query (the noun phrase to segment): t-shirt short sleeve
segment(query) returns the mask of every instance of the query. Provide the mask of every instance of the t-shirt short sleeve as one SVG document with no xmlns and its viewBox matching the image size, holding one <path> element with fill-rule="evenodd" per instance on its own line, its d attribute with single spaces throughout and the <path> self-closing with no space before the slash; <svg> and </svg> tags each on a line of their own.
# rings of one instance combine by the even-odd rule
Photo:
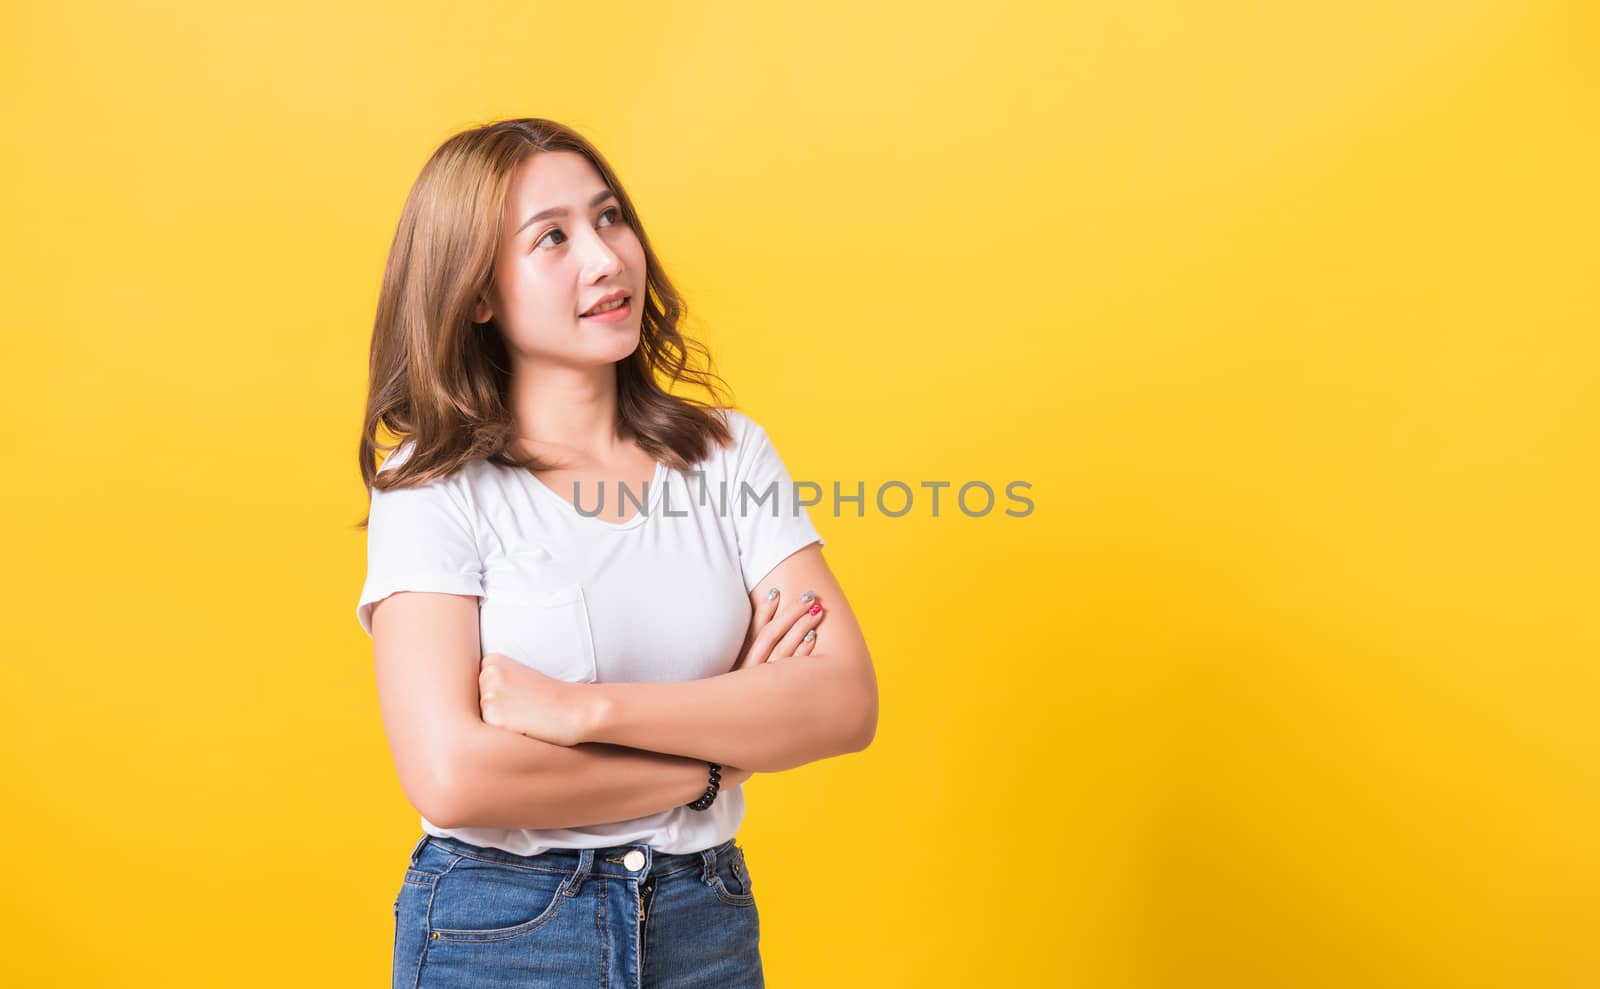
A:
<svg viewBox="0 0 1600 989">
<path fill-rule="evenodd" d="M 357 620 L 370 637 L 373 605 L 399 591 L 422 591 L 482 596 L 483 592 L 481 561 L 470 509 L 459 489 L 446 478 L 414 487 L 372 491 L 368 524 L 367 576 L 358 601 Z M 385 469 L 396 462 L 393 455 L 384 465 Z"/>
<path fill-rule="evenodd" d="M 745 417 L 728 492 L 729 511 L 732 516 L 746 591 L 751 591 L 785 558 L 812 543 L 825 545 L 800 498 L 790 474 L 763 427 Z"/>
</svg>

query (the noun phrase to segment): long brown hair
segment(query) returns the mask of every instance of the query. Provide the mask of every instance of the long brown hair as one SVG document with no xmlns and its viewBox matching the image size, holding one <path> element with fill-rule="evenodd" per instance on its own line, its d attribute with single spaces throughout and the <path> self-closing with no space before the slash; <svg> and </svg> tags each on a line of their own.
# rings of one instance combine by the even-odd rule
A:
<svg viewBox="0 0 1600 989">
<path fill-rule="evenodd" d="M 570 150 L 586 157 L 613 193 L 642 246 L 647 268 L 639 347 L 616 365 L 618 427 L 627 426 L 643 449 L 673 469 L 686 470 L 707 455 L 709 444 L 728 445 L 733 436 L 715 407 L 729 407 L 722 379 L 712 370 L 709 350 L 678 331 L 687 306 L 664 272 L 628 194 L 598 149 L 571 128 L 545 118 L 520 118 L 495 122 L 451 136 L 428 158 L 403 207 L 384 271 L 370 348 L 368 394 L 359 446 L 360 472 L 369 490 L 417 486 L 449 475 L 476 459 L 537 471 L 554 466 L 511 452 L 516 429 L 509 397 L 511 363 L 504 338 L 493 320 L 477 325 L 469 318 L 477 298 L 489 290 L 505 201 L 514 171 L 529 155 Z M 379 455 L 409 441 L 413 448 L 403 462 L 379 474 Z M 670 393 L 667 389 L 682 382 L 705 389 L 709 403 Z M 379 442 L 379 426 L 401 438 L 388 446 Z M 704 358 L 705 369 L 695 367 L 691 357 Z"/>
</svg>

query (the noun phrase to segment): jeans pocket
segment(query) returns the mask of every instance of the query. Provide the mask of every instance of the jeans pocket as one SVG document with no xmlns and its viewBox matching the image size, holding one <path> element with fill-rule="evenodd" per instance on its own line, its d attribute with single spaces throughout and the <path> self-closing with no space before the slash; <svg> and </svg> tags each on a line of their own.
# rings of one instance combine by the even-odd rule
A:
<svg viewBox="0 0 1600 989">
<path fill-rule="evenodd" d="M 479 942 L 507 940 L 532 934 L 554 919 L 567 899 L 574 875 L 565 869 L 510 866 L 465 856 L 435 881 L 428 922 L 429 936 L 434 941 Z"/>
<path fill-rule="evenodd" d="M 717 852 L 712 887 L 719 899 L 732 905 L 747 907 L 754 905 L 754 894 L 743 849 L 735 842 L 726 849 Z"/>
</svg>

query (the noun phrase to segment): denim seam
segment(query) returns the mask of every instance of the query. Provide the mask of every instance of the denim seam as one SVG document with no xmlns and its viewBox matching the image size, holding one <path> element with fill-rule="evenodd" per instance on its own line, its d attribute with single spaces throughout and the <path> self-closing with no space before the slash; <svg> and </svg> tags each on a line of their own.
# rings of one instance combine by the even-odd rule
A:
<svg viewBox="0 0 1600 989">
<path fill-rule="evenodd" d="M 491 865 L 508 868 L 564 875 L 571 875 L 573 870 L 544 866 L 518 865 L 461 852 L 457 852 L 452 849 L 449 853 L 456 856 Z M 652 874 L 660 878 L 664 878 L 704 867 L 702 863 L 691 863 L 666 872 Z M 602 858 L 602 861 L 621 861 L 608 858 Z M 591 870 L 590 875 L 599 875 Z"/>
<path fill-rule="evenodd" d="M 566 875 L 572 873 L 571 869 L 558 868 L 547 866 L 527 865 L 512 863 L 459 851 L 449 847 L 447 852 L 460 858 L 468 858 L 475 861 L 506 868 L 559 874 Z M 441 850 L 448 847 L 440 845 Z"/>
<path fill-rule="evenodd" d="M 605 884 L 607 877 L 602 874 L 597 873 L 592 876 L 596 884 L 595 896 L 596 902 L 596 923 L 601 947 L 600 952 L 600 970 L 599 989 L 607 989 L 610 985 L 610 944 L 607 930 L 605 909 L 608 888 Z"/>
<path fill-rule="evenodd" d="M 420 886 L 430 886 L 436 881 L 438 874 L 425 870 L 412 867 L 408 867 L 403 873 L 403 882 Z"/>
<path fill-rule="evenodd" d="M 431 914 L 434 900 L 438 890 L 437 880 L 452 871 L 461 859 L 457 857 L 436 877 L 429 898 L 426 910 L 424 914 L 425 930 L 424 949 L 419 959 L 418 974 L 419 983 L 421 969 L 427 953 L 428 948 L 433 939 L 433 924 Z"/>
<path fill-rule="evenodd" d="M 437 891 L 436 883 L 429 886 L 429 898 L 423 914 L 424 924 L 421 949 L 418 954 L 413 984 L 413 989 L 419 989 L 421 974 L 431 943 L 431 913 L 434 897 Z M 456 863 L 452 862 L 445 872 L 452 870 Z"/>
<path fill-rule="evenodd" d="M 642 978 L 643 968 L 639 940 L 641 912 L 636 911 L 635 923 L 629 925 L 629 937 L 631 956 L 638 965 L 636 976 Z M 639 909 L 642 912 L 642 895 L 637 882 L 630 882 L 626 888 L 632 891 L 638 901 Z"/>
<path fill-rule="evenodd" d="M 700 868 L 700 864 L 692 863 L 669 871 L 660 873 L 653 874 L 656 879 L 664 879 Z"/>
</svg>

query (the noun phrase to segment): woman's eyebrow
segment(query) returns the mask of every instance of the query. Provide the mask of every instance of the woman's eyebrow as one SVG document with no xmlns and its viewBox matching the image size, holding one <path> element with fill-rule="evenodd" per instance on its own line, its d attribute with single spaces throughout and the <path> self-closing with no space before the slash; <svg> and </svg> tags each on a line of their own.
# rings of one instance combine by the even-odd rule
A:
<svg viewBox="0 0 1600 989">
<path fill-rule="evenodd" d="M 532 215 L 514 232 L 514 236 L 521 233 L 528 226 L 540 220 L 557 216 L 566 216 L 569 212 L 568 208 L 564 206 L 546 208 Z M 592 198 L 588 206 L 591 209 L 608 199 L 614 197 L 614 192 L 609 189 L 605 189 Z"/>
</svg>

